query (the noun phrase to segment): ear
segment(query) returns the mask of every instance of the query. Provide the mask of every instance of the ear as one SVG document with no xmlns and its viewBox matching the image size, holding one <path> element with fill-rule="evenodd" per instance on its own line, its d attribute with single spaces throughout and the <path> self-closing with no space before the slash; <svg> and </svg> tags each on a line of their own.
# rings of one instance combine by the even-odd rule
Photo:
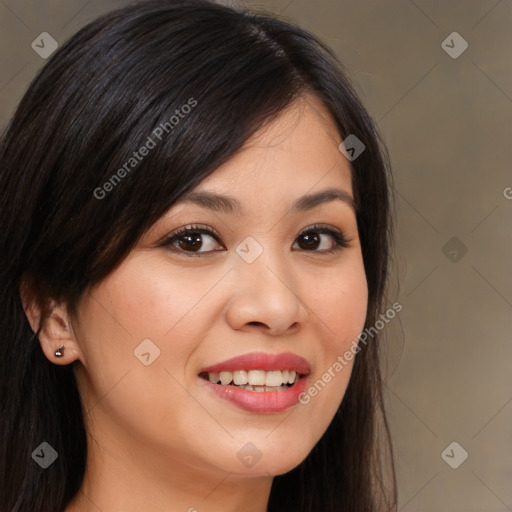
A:
<svg viewBox="0 0 512 512">
<path fill-rule="evenodd" d="M 38 337 L 42 350 L 49 361 L 55 364 L 62 365 L 67 365 L 74 361 L 79 360 L 83 361 L 83 357 L 72 325 L 70 316 L 65 305 L 59 304 L 52 300 L 49 300 L 45 315 L 35 299 L 29 299 L 26 289 L 22 285 L 20 292 L 24 310 L 33 332 L 37 333 L 43 320 L 43 324 L 39 332 Z M 62 357 L 56 357 L 55 352 L 61 347 Z"/>
</svg>

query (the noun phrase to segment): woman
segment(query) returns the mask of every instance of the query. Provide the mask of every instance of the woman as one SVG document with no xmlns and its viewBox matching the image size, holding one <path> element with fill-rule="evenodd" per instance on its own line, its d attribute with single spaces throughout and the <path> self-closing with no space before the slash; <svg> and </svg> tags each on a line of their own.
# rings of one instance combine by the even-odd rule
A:
<svg viewBox="0 0 512 512">
<path fill-rule="evenodd" d="M 201 0 L 147 1 L 107 14 L 83 28 L 51 57 L 25 94 L 1 142 L 1 343 L 0 511 L 84 511 L 358 511 L 395 510 L 396 494 L 389 438 L 383 406 L 377 337 L 362 343 L 361 332 L 375 323 L 383 306 L 390 235 L 387 160 L 371 120 L 330 51 L 308 32 L 275 18 L 238 11 Z"/>
</svg>

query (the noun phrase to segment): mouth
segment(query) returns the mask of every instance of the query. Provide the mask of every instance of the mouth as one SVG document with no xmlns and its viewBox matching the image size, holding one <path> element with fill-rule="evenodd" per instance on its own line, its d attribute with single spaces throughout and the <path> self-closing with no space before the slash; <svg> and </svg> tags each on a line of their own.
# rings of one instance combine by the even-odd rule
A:
<svg viewBox="0 0 512 512">
<path fill-rule="evenodd" d="M 298 403 L 300 394 L 305 388 L 305 381 L 311 370 L 308 362 L 302 357 L 289 353 L 279 354 L 251 353 L 228 360 L 202 369 L 198 375 L 206 387 L 212 391 L 218 396 L 247 411 L 261 413 L 280 412 Z"/>
<path fill-rule="evenodd" d="M 293 370 L 275 370 L 267 371 L 259 369 L 253 370 L 243 370 L 212 372 L 202 372 L 199 376 L 214 384 L 218 384 L 222 386 L 232 386 L 249 391 L 260 392 L 282 391 L 291 387 L 299 381 L 300 374 Z"/>
</svg>

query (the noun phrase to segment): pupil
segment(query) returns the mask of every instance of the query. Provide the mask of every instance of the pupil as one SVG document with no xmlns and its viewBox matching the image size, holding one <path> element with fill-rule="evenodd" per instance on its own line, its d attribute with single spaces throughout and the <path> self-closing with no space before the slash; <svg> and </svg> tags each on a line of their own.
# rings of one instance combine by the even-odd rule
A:
<svg viewBox="0 0 512 512">
<path fill-rule="evenodd" d="M 304 234 L 302 237 L 302 244 L 303 248 L 317 248 L 320 241 L 319 238 L 318 234 Z"/>
<path fill-rule="evenodd" d="M 200 249 L 202 244 L 201 233 L 197 233 L 195 234 L 188 234 L 183 236 L 180 240 L 180 247 L 185 250 L 190 250 L 195 251 Z"/>
</svg>

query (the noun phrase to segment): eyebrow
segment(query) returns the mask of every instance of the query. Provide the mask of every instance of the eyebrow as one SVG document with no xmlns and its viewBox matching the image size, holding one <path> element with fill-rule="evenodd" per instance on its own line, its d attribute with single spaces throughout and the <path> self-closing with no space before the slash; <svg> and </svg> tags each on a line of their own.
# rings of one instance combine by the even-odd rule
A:
<svg viewBox="0 0 512 512">
<path fill-rule="evenodd" d="M 241 203 L 235 198 L 228 196 L 215 194 L 206 192 L 190 192 L 184 195 L 177 203 L 187 202 L 191 202 L 199 206 L 219 212 L 228 213 L 240 213 L 242 209 Z M 349 205 L 355 212 L 357 208 L 354 198 L 347 192 L 341 189 L 335 188 L 329 188 L 324 190 L 302 196 L 295 201 L 291 210 L 295 212 L 301 212 L 310 210 L 327 202 L 339 200 Z"/>
</svg>

